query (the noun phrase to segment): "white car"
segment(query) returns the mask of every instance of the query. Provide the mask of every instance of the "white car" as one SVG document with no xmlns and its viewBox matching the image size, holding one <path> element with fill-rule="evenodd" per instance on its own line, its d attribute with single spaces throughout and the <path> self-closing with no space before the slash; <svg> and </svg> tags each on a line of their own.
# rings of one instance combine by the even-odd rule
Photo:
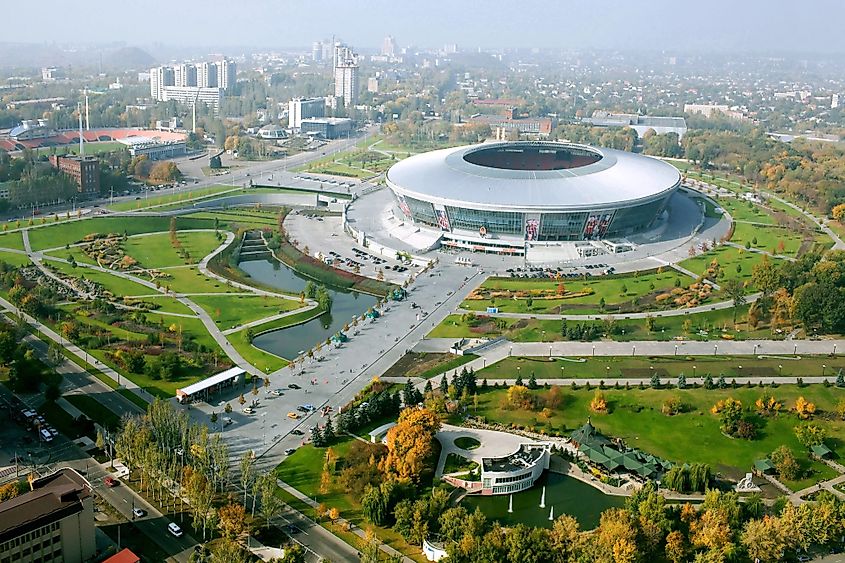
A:
<svg viewBox="0 0 845 563">
<path fill-rule="evenodd" d="M 133 508 L 132 512 L 134 517 L 138 518 L 142 518 L 146 515 L 146 511 L 144 509 L 135 507 L 137 508 Z"/>
<path fill-rule="evenodd" d="M 245 407 L 242 412 L 245 414 L 254 414 L 255 410 L 251 407 Z"/>
<path fill-rule="evenodd" d="M 176 537 L 180 537 L 184 534 L 183 533 L 181 529 L 177 524 L 173 523 L 169 523 L 167 527 L 169 532 L 174 536 Z"/>
</svg>

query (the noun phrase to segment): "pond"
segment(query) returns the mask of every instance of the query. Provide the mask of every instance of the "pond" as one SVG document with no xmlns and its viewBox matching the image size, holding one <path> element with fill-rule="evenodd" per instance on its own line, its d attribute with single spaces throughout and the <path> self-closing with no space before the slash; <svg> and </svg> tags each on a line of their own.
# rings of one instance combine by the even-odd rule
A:
<svg viewBox="0 0 845 563">
<path fill-rule="evenodd" d="M 332 298 L 332 307 L 330 312 L 305 323 L 288 328 L 263 334 L 255 337 L 252 344 L 258 348 L 288 359 L 293 359 L 302 351 L 308 350 L 318 343 L 324 341 L 340 330 L 356 316 L 360 316 L 377 303 L 378 299 L 374 296 L 343 290 L 329 286 L 327 288 Z M 239 267 L 258 282 L 289 292 L 298 293 L 304 289 L 308 279 L 297 274 L 287 266 L 276 261 L 257 260 L 240 262 Z"/>
<path fill-rule="evenodd" d="M 595 488 L 574 478 L 555 473 L 547 473 L 545 477 L 540 479 L 535 486 L 528 490 L 513 495 L 513 512 L 508 514 L 509 495 L 483 496 L 468 496 L 462 501 L 468 510 L 473 511 L 477 505 L 489 519 L 498 520 L 504 527 L 521 523 L 537 527 L 551 527 L 552 522 L 547 519 L 553 506 L 555 518 L 563 514 L 568 514 L 576 518 L 584 530 L 595 528 L 598 524 L 602 512 L 610 508 L 623 506 L 626 498 L 607 495 Z M 539 508 L 543 485 L 546 486 L 545 508 Z"/>
</svg>

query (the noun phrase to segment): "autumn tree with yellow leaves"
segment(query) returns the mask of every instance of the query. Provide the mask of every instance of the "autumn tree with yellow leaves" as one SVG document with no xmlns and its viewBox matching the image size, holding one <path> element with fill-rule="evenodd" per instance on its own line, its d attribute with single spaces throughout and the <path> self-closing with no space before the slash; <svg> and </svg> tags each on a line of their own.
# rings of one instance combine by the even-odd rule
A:
<svg viewBox="0 0 845 563">
<path fill-rule="evenodd" d="M 417 482 L 425 471 L 431 460 L 435 434 L 439 431 L 441 423 L 437 414 L 426 408 L 414 408 L 404 409 L 400 414 L 397 424 L 388 431 L 386 439 L 387 454 L 380 463 L 380 469 L 396 479 Z"/>
</svg>

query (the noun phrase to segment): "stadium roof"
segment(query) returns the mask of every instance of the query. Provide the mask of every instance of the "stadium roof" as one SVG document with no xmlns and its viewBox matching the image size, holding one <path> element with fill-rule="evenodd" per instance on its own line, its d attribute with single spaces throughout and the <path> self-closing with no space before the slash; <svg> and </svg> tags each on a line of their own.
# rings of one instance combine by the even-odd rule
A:
<svg viewBox="0 0 845 563">
<path fill-rule="evenodd" d="M 388 170 L 387 179 L 391 187 L 399 193 L 445 205 L 464 206 L 468 204 L 478 208 L 496 210 L 528 210 L 543 211 L 551 208 L 582 209 L 586 210 L 648 201 L 662 195 L 667 195 L 680 184 L 680 173 L 675 167 L 653 158 L 617 150 L 562 143 L 520 141 L 509 143 L 500 142 L 443 149 L 413 156 L 396 164 Z M 504 148 L 539 147 L 548 150 L 571 148 L 595 152 L 601 156 L 597 162 L 579 167 L 551 170 L 515 170 L 472 164 L 463 158 L 467 154 L 481 149 Z"/>
</svg>

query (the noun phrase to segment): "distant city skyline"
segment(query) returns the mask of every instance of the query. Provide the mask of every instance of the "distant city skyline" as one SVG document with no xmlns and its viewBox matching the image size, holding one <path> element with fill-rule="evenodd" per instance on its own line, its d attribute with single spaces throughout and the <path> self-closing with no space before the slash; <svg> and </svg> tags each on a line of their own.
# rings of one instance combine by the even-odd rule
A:
<svg viewBox="0 0 845 563">
<path fill-rule="evenodd" d="M 398 47 L 410 45 L 433 48 L 455 43 L 461 48 L 570 48 L 683 51 L 803 53 L 845 53 L 845 39 L 838 28 L 845 17 L 845 4 L 831 0 L 811 0 L 789 7 L 761 0 L 738 2 L 716 0 L 690 5 L 661 0 L 638 3 L 621 0 L 607 0 L 599 5 L 584 2 L 525 0 L 519 3 L 489 0 L 480 7 L 476 4 L 432 0 L 424 3 L 378 0 L 364 2 L 327 0 L 252 0 L 236 5 L 220 0 L 178 3 L 156 0 L 131 5 L 103 0 L 90 0 L 72 8 L 55 0 L 16 4 L 6 11 L 3 42 L 32 42 L 83 43 L 120 41 L 143 48 L 158 44 L 182 47 L 308 48 L 316 40 L 337 36 L 358 49 L 381 50 L 385 36 L 394 36 Z M 54 9 L 61 10 L 61 17 L 44 17 Z"/>
</svg>

